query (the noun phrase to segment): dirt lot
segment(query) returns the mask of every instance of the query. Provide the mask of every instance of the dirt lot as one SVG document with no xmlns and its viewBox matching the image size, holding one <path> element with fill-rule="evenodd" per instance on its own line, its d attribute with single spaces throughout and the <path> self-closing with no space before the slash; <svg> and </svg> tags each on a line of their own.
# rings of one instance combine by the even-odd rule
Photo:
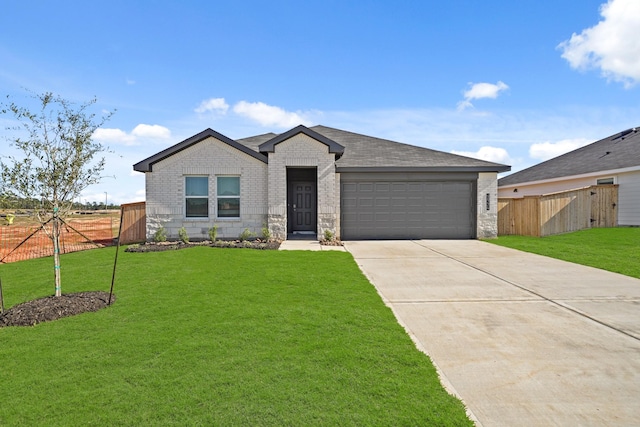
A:
<svg viewBox="0 0 640 427">
<path fill-rule="evenodd" d="M 47 235 L 40 227 L 34 217 L 17 215 L 12 225 L 8 225 L 5 218 L 0 219 L 0 262 L 6 263 L 53 255 L 52 243 Z M 119 220 L 118 210 L 106 213 L 83 215 L 74 215 L 66 218 L 61 230 L 60 242 L 61 246 L 61 252 L 65 253 L 94 248 L 98 245 L 105 246 L 113 244 L 113 240 L 117 235 Z M 27 236 L 31 236 L 28 240 L 24 241 Z"/>
</svg>

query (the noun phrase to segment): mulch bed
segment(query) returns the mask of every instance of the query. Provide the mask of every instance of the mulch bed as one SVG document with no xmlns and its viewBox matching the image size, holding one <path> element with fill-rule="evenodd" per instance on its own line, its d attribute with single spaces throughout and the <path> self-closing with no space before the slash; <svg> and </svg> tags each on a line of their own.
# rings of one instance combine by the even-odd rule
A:
<svg viewBox="0 0 640 427">
<path fill-rule="evenodd" d="M 177 250 L 201 246 L 205 246 L 223 248 L 244 248 L 251 249 L 276 250 L 280 247 L 280 242 L 276 241 L 248 240 L 243 241 L 237 240 L 218 240 L 214 242 L 209 241 L 184 243 L 180 242 L 171 242 L 147 243 L 136 245 L 131 245 L 127 247 L 126 252 L 134 252 L 138 253 L 153 252 L 159 252 L 173 250 Z"/>
<path fill-rule="evenodd" d="M 11 326 L 33 326 L 39 323 L 44 322 L 51 321 L 87 312 L 94 312 L 107 307 L 109 299 L 109 293 L 101 291 L 92 291 L 68 294 L 64 294 L 58 297 L 52 296 L 42 298 L 30 301 L 14 306 L 0 314 L 0 327 Z M 112 305 L 115 300 L 115 295 L 112 295 L 111 300 Z"/>
</svg>

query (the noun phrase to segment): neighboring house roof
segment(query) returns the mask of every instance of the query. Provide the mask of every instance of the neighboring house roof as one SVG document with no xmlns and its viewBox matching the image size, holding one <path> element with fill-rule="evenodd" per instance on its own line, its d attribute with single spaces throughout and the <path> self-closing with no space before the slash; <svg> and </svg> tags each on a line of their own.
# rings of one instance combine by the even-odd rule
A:
<svg viewBox="0 0 640 427">
<path fill-rule="evenodd" d="M 631 128 L 562 155 L 502 178 L 498 182 L 498 186 L 506 186 L 524 183 L 593 173 L 603 171 L 611 171 L 640 166 L 640 128 Z"/>
<path fill-rule="evenodd" d="M 210 129 L 204 131 L 148 158 L 134 165 L 134 170 L 142 172 L 150 172 L 154 163 L 162 160 L 211 136 L 261 161 L 268 163 L 268 158 L 264 153 L 273 152 L 275 145 L 299 133 L 303 133 L 326 145 L 331 153 L 336 153 L 336 172 L 382 171 L 477 172 L 504 172 L 510 170 L 510 166 L 457 155 L 444 152 L 350 132 L 323 126 L 314 126 L 310 128 L 301 125 L 281 134 L 268 133 L 234 141 Z"/>
<path fill-rule="evenodd" d="M 144 172 L 151 172 L 154 164 L 175 154 L 210 137 L 213 137 L 267 164 L 267 157 L 213 130 L 209 128 L 183 141 L 160 152 L 140 162 L 136 163 L 133 167 L 135 171 Z"/>
</svg>

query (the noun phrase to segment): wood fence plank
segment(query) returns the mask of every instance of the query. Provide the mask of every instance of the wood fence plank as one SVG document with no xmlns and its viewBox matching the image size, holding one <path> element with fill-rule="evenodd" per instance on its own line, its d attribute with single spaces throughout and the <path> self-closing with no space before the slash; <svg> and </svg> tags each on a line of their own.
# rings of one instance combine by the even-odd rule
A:
<svg viewBox="0 0 640 427">
<path fill-rule="evenodd" d="M 498 235 L 511 235 L 544 236 L 569 232 L 594 227 L 617 227 L 618 185 L 598 185 L 578 189 L 537 196 L 526 196 L 522 198 L 499 198 L 498 203 Z"/>
</svg>

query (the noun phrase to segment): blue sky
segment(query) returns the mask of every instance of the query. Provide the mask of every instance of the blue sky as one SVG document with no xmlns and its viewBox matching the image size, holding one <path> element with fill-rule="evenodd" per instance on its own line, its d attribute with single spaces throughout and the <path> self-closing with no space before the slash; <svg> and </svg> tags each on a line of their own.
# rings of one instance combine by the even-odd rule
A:
<svg viewBox="0 0 640 427">
<path fill-rule="evenodd" d="M 97 97 L 97 111 L 117 111 L 94 137 L 111 148 L 105 174 L 115 176 L 85 190 L 85 200 L 103 202 L 106 191 L 110 202 L 120 203 L 144 200 L 144 174 L 131 171 L 133 164 L 209 127 L 229 137 L 238 138 L 269 132 L 283 132 L 298 124 L 319 124 L 512 165 L 513 172 L 631 127 L 640 126 L 640 6 L 639 0 L 439 1 L 143 1 L 100 1 L 5 1 L 0 16 L 0 94 L 27 105 L 26 89 L 39 93 L 49 91 L 79 103 Z M 0 155 L 15 154 L 4 140 Z M 8 118 L 0 116 L 4 136 Z"/>
</svg>

